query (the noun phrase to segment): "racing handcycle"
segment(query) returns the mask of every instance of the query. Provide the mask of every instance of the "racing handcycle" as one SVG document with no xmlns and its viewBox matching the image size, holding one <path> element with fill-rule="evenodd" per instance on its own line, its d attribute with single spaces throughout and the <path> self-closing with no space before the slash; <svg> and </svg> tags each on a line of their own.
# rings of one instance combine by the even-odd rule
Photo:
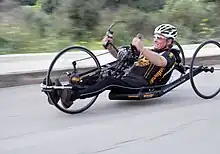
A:
<svg viewBox="0 0 220 154">
<path fill-rule="evenodd" d="M 85 47 L 81 46 L 70 46 L 62 50 L 55 56 L 50 65 L 45 78 L 47 83 L 41 83 L 41 91 L 47 94 L 48 99 L 50 99 L 54 102 L 53 105 L 63 112 L 69 114 L 75 114 L 83 112 L 90 108 L 95 102 L 98 98 L 99 94 L 95 96 L 79 109 L 66 109 L 62 107 L 59 103 L 55 103 L 54 99 L 51 94 L 55 90 L 61 90 L 65 88 L 71 89 L 78 88 L 85 88 L 99 81 L 103 78 L 107 76 L 111 76 L 117 78 L 121 78 L 125 74 L 138 58 L 139 54 L 135 47 L 131 45 L 124 45 L 117 48 L 112 42 L 111 44 L 117 52 L 118 56 L 115 60 L 102 65 L 101 64 L 97 57 L 101 55 L 109 53 L 109 52 L 104 53 L 96 55 L 91 51 Z M 176 62 L 170 73 L 168 75 L 170 76 L 163 81 L 162 80 L 160 85 L 148 86 L 147 87 L 133 88 L 119 86 L 111 90 L 108 95 L 110 100 L 139 100 L 155 98 L 160 97 L 171 91 L 185 82 L 190 80 L 191 85 L 196 94 L 202 98 L 206 99 L 210 99 L 216 96 L 220 92 L 220 88 L 214 93 L 209 95 L 205 95 L 198 90 L 194 81 L 194 77 L 199 74 L 203 72 L 213 72 L 220 69 L 212 66 L 201 65 L 197 66 L 194 65 L 198 53 L 205 45 L 210 44 L 214 44 L 220 48 L 220 44 L 216 41 L 212 40 L 208 40 L 200 44 L 194 53 L 191 60 L 190 65 L 186 65 L 184 51 L 180 44 L 176 41 L 174 42 L 179 49 L 173 48 L 171 50 L 174 54 L 176 58 Z M 68 84 L 59 86 L 53 85 L 51 83 L 52 77 L 52 72 L 55 65 L 59 58 L 64 54 L 73 50 L 81 51 L 85 55 L 89 56 L 78 60 L 74 60 L 70 62 L 71 68 L 66 71 L 61 72 L 66 75 Z M 95 65 L 84 68 L 77 68 L 77 64 L 82 61 L 90 59 L 94 61 Z M 107 37 L 113 37 L 114 32 L 112 29 L 116 24 L 122 21 L 118 21 L 111 24 L 106 33 Z M 168 82 L 173 70 L 179 71 L 180 75 L 178 78 L 173 81 Z M 68 56 L 67 60 L 71 60 Z M 74 102 L 73 106 L 76 104 Z"/>
</svg>

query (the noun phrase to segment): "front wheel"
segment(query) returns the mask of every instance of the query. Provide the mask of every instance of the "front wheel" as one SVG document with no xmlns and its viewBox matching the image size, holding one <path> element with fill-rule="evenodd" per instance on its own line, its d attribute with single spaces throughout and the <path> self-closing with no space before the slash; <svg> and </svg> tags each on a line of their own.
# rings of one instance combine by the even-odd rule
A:
<svg viewBox="0 0 220 154">
<path fill-rule="evenodd" d="M 46 78 L 46 84 L 49 85 L 49 81 L 53 81 L 53 77 L 52 77 L 54 74 L 57 75 L 59 74 L 59 79 L 63 85 L 69 85 L 70 79 L 69 75 L 75 70 L 81 75 L 81 78 L 90 76 L 94 75 L 99 78 L 101 70 L 101 66 L 96 56 L 89 50 L 83 47 L 79 46 L 70 46 L 60 51 L 55 57 L 52 61 L 49 67 Z M 77 100 L 69 109 L 65 109 L 61 104 L 62 103 L 55 103 L 50 93 L 48 93 L 50 98 L 54 102 L 54 106 L 58 108 L 61 111 L 70 114 L 75 114 L 83 112 L 92 106 L 98 97 L 98 95 L 95 96 L 91 98 L 81 100 Z M 67 82 L 69 84 L 63 84 L 62 82 Z M 77 68 L 78 64 L 81 64 L 81 66 Z M 66 86 L 66 88 L 71 88 L 71 86 Z M 76 108 L 76 107 L 78 105 L 82 107 Z M 75 66 L 72 65 L 75 64 Z"/>
</svg>

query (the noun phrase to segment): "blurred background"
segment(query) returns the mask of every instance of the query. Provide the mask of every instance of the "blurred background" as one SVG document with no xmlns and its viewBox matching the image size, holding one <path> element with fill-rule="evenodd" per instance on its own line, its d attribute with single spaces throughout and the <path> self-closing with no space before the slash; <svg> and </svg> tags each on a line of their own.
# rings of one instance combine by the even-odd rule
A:
<svg viewBox="0 0 220 154">
<path fill-rule="evenodd" d="M 82 45 L 87 47 L 92 50 L 99 49 L 103 49 L 101 45 L 101 40 L 110 24 L 117 20 L 124 20 L 128 23 L 117 25 L 114 29 L 115 35 L 114 43 L 117 45 L 129 44 L 133 37 L 138 33 L 144 34 L 146 41 L 146 45 L 151 45 L 153 29 L 159 24 L 164 23 L 170 23 L 174 25 L 178 28 L 178 36 L 177 41 L 182 44 L 190 44 L 199 43 L 205 40 L 210 39 L 220 40 L 218 36 L 220 33 L 220 9 L 220 0 L 0 0 L 0 54 L 19 53 L 53 52 L 58 51 L 67 46 L 72 45 Z"/>
</svg>

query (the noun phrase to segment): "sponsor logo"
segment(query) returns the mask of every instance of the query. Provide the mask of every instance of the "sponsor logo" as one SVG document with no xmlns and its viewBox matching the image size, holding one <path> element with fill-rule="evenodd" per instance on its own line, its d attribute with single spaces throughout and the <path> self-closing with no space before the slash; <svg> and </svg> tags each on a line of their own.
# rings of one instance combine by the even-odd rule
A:
<svg viewBox="0 0 220 154">
<path fill-rule="evenodd" d="M 147 66 L 151 63 L 150 62 L 147 58 L 142 55 L 136 64 L 136 66 L 141 66 L 142 67 Z"/>
<path fill-rule="evenodd" d="M 153 97 L 155 95 L 153 94 L 144 94 L 144 97 Z"/>
<path fill-rule="evenodd" d="M 151 78 L 150 82 L 151 84 L 155 82 L 154 81 L 159 77 L 162 76 L 165 69 L 166 68 L 160 68 L 160 70 Z"/>
<path fill-rule="evenodd" d="M 171 52 L 170 51 L 169 58 L 175 57 L 173 56 L 175 55 Z"/>
</svg>

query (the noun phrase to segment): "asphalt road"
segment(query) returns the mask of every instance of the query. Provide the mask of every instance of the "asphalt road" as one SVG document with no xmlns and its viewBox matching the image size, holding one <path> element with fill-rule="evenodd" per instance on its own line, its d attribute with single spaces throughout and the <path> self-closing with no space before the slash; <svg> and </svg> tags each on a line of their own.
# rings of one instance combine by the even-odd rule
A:
<svg viewBox="0 0 220 154">
<path fill-rule="evenodd" d="M 219 134 L 220 126 L 219 120 L 220 116 L 220 94 L 211 100 L 205 100 L 197 96 L 191 87 L 190 82 L 187 82 L 160 98 L 150 100 L 134 101 L 112 101 L 108 100 L 108 92 L 101 94 L 96 103 L 89 109 L 85 112 L 77 115 L 68 115 L 61 112 L 48 104 L 45 95 L 41 93 L 39 85 L 32 85 L 17 87 L 0 89 L 1 104 L 0 109 L 0 154 L 91 154 L 95 153 L 108 154 L 191 154 L 216 154 L 220 153 L 220 132 Z M 203 76 L 196 78 L 196 82 L 201 90 L 206 93 L 217 89 L 220 85 L 220 72 L 213 75 Z"/>
</svg>

